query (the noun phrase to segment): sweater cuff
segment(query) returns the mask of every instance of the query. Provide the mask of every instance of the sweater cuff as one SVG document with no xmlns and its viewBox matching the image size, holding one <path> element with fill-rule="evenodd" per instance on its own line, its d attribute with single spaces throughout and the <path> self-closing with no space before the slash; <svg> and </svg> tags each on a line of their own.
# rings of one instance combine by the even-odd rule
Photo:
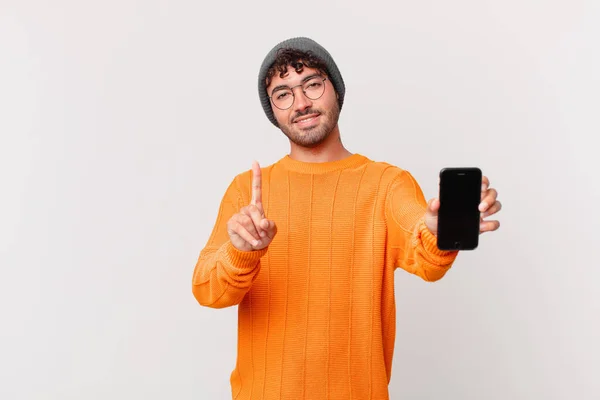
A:
<svg viewBox="0 0 600 400">
<path fill-rule="evenodd" d="M 454 250 L 440 250 L 437 246 L 437 238 L 428 228 L 423 220 L 421 220 L 418 227 L 418 236 L 421 240 L 423 247 L 427 253 L 431 255 L 438 265 L 445 265 L 451 262 L 457 257 L 458 251 Z"/>
<path fill-rule="evenodd" d="M 227 265 L 231 266 L 236 269 L 242 270 L 249 269 L 254 269 L 262 256 L 266 254 L 268 247 L 260 250 L 244 251 L 237 249 L 229 240 L 220 248 Z"/>
</svg>

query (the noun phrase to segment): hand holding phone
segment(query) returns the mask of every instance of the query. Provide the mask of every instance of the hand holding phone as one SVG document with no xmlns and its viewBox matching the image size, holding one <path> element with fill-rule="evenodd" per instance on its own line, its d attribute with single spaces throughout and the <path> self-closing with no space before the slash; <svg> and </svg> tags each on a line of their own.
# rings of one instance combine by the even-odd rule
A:
<svg viewBox="0 0 600 400">
<path fill-rule="evenodd" d="M 440 250 L 473 250 L 477 248 L 479 243 L 481 216 L 479 206 L 482 199 L 482 171 L 474 166 L 469 168 L 445 168 L 440 171 L 439 200 L 437 235 L 437 245 Z"/>
</svg>

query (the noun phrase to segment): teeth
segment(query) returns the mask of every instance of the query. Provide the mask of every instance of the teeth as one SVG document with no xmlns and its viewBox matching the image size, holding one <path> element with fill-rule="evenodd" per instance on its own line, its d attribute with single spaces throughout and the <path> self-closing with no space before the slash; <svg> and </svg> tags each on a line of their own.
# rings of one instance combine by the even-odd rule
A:
<svg viewBox="0 0 600 400">
<path fill-rule="evenodd" d="M 307 119 L 298 120 L 298 122 L 307 122 L 312 120 L 317 117 L 312 117 Z"/>
</svg>

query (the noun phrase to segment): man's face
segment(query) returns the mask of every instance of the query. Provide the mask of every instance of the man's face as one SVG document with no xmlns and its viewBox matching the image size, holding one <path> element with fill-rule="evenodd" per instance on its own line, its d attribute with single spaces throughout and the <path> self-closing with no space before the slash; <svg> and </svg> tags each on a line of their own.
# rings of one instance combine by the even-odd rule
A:
<svg viewBox="0 0 600 400">
<path fill-rule="evenodd" d="M 297 73 L 294 68 L 288 66 L 287 72 L 282 79 L 277 72 L 267 88 L 268 96 L 277 96 L 279 91 L 282 87 L 292 88 L 294 94 L 293 103 L 290 108 L 282 110 L 271 104 L 274 115 L 282 131 L 294 143 L 303 147 L 315 147 L 323 142 L 330 134 L 337 125 L 340 111 L 335 91 L 330 80 L 322 82 L 325 86 L 322 96 L 313 101 L 302 92 L 303 86 L 307 83 L 306 79 L 315 76 L 326 78 L 315 69 L 304 67 L 301 73 Z"/>
</svg>

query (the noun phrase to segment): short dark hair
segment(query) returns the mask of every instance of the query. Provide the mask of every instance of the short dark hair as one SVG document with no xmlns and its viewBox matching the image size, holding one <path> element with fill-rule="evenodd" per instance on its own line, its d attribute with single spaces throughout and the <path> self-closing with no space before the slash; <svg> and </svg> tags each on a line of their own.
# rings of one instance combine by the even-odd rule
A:
<svg viewBox="0 0 600 400">
<path fill-rule="evenodd" d="M 297 73 L 301 73 L 304 67 L 312 68 L 317 70 L 324 75 L 328 75 L 327 69 L 324 61 L 309 51 L 304 52 L 296 49 L 282 48 L 277 53 L 275 60 L 267 72 L 266 77 L 266 87 L 268 87 L 276 73 L 279 72 L 279 77 L 283 78 L 283 77 L 287 71 L 287 67 L 290 66 L 294 68 Z"/>
</svg>

